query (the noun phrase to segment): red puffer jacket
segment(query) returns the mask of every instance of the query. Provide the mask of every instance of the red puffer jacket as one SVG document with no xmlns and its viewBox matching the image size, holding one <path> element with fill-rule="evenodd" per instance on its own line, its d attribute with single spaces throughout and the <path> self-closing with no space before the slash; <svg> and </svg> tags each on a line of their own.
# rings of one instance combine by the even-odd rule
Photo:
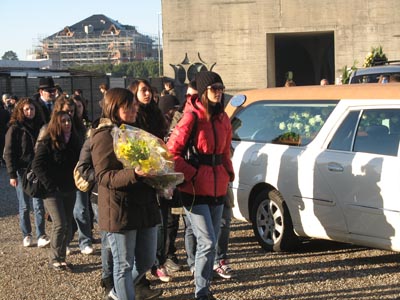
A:
<svg viewBox="0 0 400 300">
<path fill-rule="evenodd" d="M 219 197 L 225 195 L 227 191 L 227 186 L 229 182 L 234 180 L 234 174 L 230 154 L 232 132 L 229 118 L 225 112 L 215 115 L 208 121 L 204 106 L 196 98 L 194 106 L 189 100 L 186 106 L 184 115 L 172 132 L 167 144 L 169 151 L 173 154 L 175 162 L 175 171 L 184 173 L 185 180 L 183 184 L 179 186 L 180 191 L 186 193 L 198 196 L 204 196 Z M 194 122 L 197 122 L 197 126 L 194 140 L 199 154 L 214 154 L 219 156 L 218 164 L 213 166 L 209 164 L 201 164 L 197 169 L 185 161 L 182 154 L 190 137 Z M 196 119 L 192 112 L 197 115 L 197 121 Z"/>
</svg>

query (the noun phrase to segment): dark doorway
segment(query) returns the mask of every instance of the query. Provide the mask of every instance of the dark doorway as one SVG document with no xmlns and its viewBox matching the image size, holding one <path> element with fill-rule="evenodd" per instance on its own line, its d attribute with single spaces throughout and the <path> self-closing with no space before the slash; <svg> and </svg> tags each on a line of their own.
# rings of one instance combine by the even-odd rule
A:
<svg viewBox="0 0 400 300">
<path fill-rule="evenodd" d="M 334 82 L 334 36 L 333 32 L 325 32 L 321 33 L 299 33 L 275 34 L 275 47 L 276 87 L 284 86 L 287 72 L 291 71 L 293 74 L 293 79 L 297 85 L 314 85 L 319 84 L 322 78 L 327 78 L 332 85 Z"/>
</svg>

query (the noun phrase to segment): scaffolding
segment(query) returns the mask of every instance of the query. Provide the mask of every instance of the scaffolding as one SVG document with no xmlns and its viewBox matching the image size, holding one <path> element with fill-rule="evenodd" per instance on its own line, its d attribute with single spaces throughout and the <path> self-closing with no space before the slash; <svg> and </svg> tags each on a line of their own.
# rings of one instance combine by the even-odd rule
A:
<svg viewBox="0 0 400 300">
<path fill-rule="evenodd" d="M 75 66 L 99 64 L 105 64 L 107 63 L 116 65 L 121 63 L 144 60 L 151 57 L 156 58 L 154 50 L 154 44 L 156 38 L 141 34 L 134 30 L 118 30 L 114 28 L 101 32 L 101 34 L 85 29 L 85 32 L 70 32 L 67 27 L 64 30 L 54 35 L 41 40 L 42 46 L 42 55 L 53 61 L 53 68 L 58 69 L 63 69 Z"/>
</svg>

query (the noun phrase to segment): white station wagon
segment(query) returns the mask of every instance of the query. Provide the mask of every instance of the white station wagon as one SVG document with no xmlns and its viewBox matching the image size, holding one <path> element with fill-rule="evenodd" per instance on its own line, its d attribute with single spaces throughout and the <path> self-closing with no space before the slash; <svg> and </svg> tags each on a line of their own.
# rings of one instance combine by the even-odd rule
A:
<svg viewBox="0 0 400 300">
<path fill-rule="evenodd" d="M 235 96 L 231 99 L 226 109 L 233 125 L 233 161 L 236 178 L 232 185 L 235 202 L 234 217 L 251 222 L 257 240 L 264 249 L 276 251 L 294 250 L 299 243 L 300 237 L 319 238 L 396 251 L 400 251 L 400 164 L 399 151 L 400 129 L 400 84 L 388 84 L 291 87 L 249 91 Z"/>
</svg>

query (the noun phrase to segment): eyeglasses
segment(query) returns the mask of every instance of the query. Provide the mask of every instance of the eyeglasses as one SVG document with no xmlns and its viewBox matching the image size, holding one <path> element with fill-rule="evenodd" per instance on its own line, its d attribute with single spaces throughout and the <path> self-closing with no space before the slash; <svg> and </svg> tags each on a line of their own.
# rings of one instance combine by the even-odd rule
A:
<svg viewBox="0 0 400 300">
<path fill-rule="evenodd" d="M 56 91 L 56 89 L 44 89 L 45 92 L 51 93 L 55 93 Z"/>
<path fill-rule="evenodd" d="M 213 91 L 213 92 L 222 91 L 222 93 L 225 89 L 225 86 L 223 84 L 219 83 L 214 83 L 216 84 L 213 84 L 207 87 L 207 89 L 209 89 Z"/>
</svg>

